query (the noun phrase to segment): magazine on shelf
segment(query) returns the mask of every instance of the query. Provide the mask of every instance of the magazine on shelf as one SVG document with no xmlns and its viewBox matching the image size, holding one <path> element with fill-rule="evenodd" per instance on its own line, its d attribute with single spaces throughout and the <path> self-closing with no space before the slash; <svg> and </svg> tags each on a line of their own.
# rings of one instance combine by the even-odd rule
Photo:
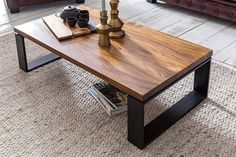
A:
<svg viewBox="0 0 236 157">
<path fill-rule="evenodd" d="M 109 84 L 105 82 L 100 82 L 95 84 L 94 84 L 91 90 L 90 89 L 90 93 L 95 99 L 104 109 L 110 116 L 113 115 L 123 112 L 127 110 L 127 99 L 128 95 L 125 93 L 116 88 Z"/>
</svg>

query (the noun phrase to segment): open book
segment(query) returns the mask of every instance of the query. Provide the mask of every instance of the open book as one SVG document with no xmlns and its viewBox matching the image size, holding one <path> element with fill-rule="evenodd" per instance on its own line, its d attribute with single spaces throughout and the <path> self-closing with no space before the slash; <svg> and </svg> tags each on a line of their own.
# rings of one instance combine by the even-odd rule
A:
<svg viewBox="0 0 236 157">
<path fill-rule="evenodd" d="M 95 99 L 104 109 L 110 116 L 113 115 L 123 112 L 127 110 L 127 99 L 128 95 L 125 93 L 116 88 L 109 84 L 105 82 L 100 82 L 95 84 L 94 84 L 91 90 L 90 89 L 90 93 Z"/>
</svg>

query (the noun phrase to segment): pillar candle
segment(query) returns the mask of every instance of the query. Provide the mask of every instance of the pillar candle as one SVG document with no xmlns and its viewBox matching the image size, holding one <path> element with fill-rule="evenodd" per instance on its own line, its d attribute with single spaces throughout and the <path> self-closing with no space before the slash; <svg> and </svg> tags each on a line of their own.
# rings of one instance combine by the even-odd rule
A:
<svg viewBox="0 0 236 157">
<path fill-rule="evenodd" d="M 107 10 L 106 9 L 106 7 L 105 0 L 101 0 L 102 10 L 103 11 Z"/>
</svg>

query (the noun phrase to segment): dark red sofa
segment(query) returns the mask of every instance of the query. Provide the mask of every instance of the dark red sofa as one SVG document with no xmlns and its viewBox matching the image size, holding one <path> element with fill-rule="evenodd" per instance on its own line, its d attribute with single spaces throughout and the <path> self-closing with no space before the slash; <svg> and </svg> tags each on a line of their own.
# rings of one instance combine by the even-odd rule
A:
<svg viewBox="0 0 236 157">
<path fill-rule="evenodd" d="M 236 22 L 236 0 L 162 0 L 162 1 L 175 5 L 188 9 L 189 9 L 204 13 L 221 18 Z M 156 0 L 146 0 L 151 3 L 157 2 L 156 1 Z"/>
<path fill-rule="evenodd" d="M 23 7 L 32 5 L 46 3 L 51 2 L 58 1 L 60 0 L 6 0 L 8 8 L 9 8 L 11 13 L 15 13 L 19 12 L 20 8 Z M 83 0 L 76 0 L 76 3 L 82 3 L 85 1 Z"/>
</svg>

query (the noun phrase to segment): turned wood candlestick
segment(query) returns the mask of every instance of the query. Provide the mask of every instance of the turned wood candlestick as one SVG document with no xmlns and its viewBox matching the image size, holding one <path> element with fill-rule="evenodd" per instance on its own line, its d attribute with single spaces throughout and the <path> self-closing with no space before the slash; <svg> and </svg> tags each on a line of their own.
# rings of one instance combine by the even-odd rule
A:
<svg viewBox="0 0 236 157">
<path fill-rule="evenodd" d="M 111 27 L 111 31 L 110 36 L 112 38 L 121 38 L 125 36 L 125 31 L 123 30 L 122 29 L 124 23 L 121 21 L 118 15 L 119 15 L 118 7 L 119 3 L 119 0 L 111 0 L 109 1 L 111 8 L 111 18 L 108 22 L 108 23 Z"/>
<path fill-rule="evenodd" d="M 111 26 L 107 24 L 108 17 L 107 15 L 107 11 L 100 11 L 100 19 L 101 23 L 97 25 L 96 29 L 97 31 L 98 34 L 99 32 L 99 36 L 98 45 L 101 47 L 109 47 L 110 45 L 110 39 L 109 34 L 111 30 Z"/>
</svg>

